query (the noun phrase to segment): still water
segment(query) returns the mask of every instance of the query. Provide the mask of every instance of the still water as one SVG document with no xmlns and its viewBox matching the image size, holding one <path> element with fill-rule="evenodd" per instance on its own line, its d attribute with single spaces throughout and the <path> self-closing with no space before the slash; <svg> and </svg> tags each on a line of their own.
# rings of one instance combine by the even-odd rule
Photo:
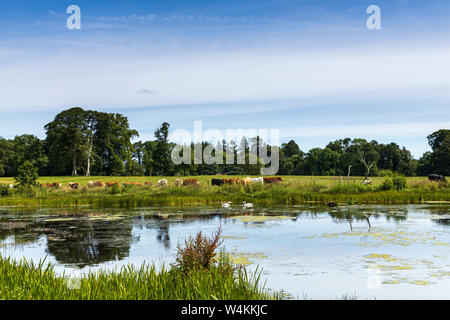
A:
<svg viewBox="0 0 450 320">
<path fill-rule="evenodd" d="M 333 208 L 310 206 L 284 206 L 265 208 L 244 209 L 239 206 L 233 206 L 228 209 L 211 206 L 179 207 L 154 207 L 130 209 L 40 209 L 0 208 L 0 252 L 3 257 L 26 258 L 37 262 L 43 258 L 54 264 L 57 272 L 77 276 L 100 268 L 114 270 L 131 263 L 137 266 L 145 262 L 154 263 L 158 266 L 170 265 L 179 245 L 189 236 L 201 231 L 210 236 L 220 225 L 223 230 L 224 246 L 236 262 L 247 265 L 250 270 L 263 267 L 262 277 L 268 289 L 285 292 L 287 298 L 300 299 L 338 299 L 344 296 L 365 299 L 450 299 L 450 205 L 375 206 L 344 206 Z"/>
</svg>

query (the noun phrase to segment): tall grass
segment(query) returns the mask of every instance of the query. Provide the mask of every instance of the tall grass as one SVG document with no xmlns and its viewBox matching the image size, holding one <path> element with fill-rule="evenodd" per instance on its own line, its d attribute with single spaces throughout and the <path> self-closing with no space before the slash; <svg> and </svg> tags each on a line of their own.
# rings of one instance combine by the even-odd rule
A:
<svg viewBox="0 0 450 320">
<path fill-rule="evenodd" d="M 174 272 L 165 268 L 157 271 L 154 265 L 145 264 L 138 268 L 131 266 L 122 267 L 119 272 L 112 272 L 100 271 L 83 276 L 79 279 L 74 280 L 56 275 L 52 265 L 45 266 L 42 261 L 37 265 L 30 261 L 22 260 L 17 262 L 0 256 L 0 299 L 15 300 L 73 300 L 116 300 L 120 299 L 131 300 L 208 300 L 212 299 L 227 300 L 240 300 L 273 299 L 277 297 L 270 295 L 259 284 L 260 280 L 258 272 L 249 274 L 245 269 L 239 269 L 237 275 L 222 272 L 220 267 L 214 266 L 207 270 L 194 270 L 188 273 Z"/>
<path fill-rule="evenodd" d="M 234 265 L 228 255 L 223 250 L 216 261 L 216 250 L 220 243 L 220 228 L 214 237 L 210 240 L 199 232 L 195 238 L 190 238 L 185 243 L 185 248 L 179 247 L 176 262 L 170 269 L 163 267 L 158 271 L 154 265 L 144 264 L 138 268 L 131 265 L 122 267 L 119 272 L 108 272 L 101 270 L 95 273 L 91 272 L 78 279 L 70 279 L 64 276 L 57 276 L 52 265 L 46 264 L 41 260 L 36 266 L 32 261 L 22 260 L 17 262 L 0 256 L 0 299 L 64 300 L 68 299 L 85 300 L 115 300 L 119 299 L 134 300 L 208 300 L 212 299 L 227 300 L 279 299 L 278 294 L 269 294 L 260 283 L 261 270 L 249 274 L 244 267 Z"/>
</svg>

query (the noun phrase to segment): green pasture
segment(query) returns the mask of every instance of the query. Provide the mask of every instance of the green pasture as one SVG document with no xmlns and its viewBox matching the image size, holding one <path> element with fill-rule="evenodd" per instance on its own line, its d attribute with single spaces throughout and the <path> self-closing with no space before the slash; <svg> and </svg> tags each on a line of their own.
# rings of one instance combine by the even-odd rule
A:
<svg viewBox="0 0 450 320">
<path fill-rule="evenodd" d="M 43 177 L 38 180 L 40 184 L 59 182 L 64 186 L 58 189 L 46 188 L 36 188 L 26 194 L 21 193 L 15 189 L 10 190 L 0 197 L 0 206 L 38 206 L 55 207 L 78 206 L 113 207 L 133 207 L 157 205 L 179 205 L 218 204 L 229 201 L 239 203 L 243 201 L 264 205 L 317 203 L 324 205 L 332 201 L 343 204 L 368 204 L 372 203 L 389 204 L 399 204 L 433 202 L 450 202 L 450 185 L 429 182 L 426 177 L 407 177 L 406 187 L 401 190 L 392 190 L 382 191 L 380 187 L 385 178 L 381 177 L 373 177 L 371 185 L 362 185 L 363 177 L 351 177 L 349 181 L 344 177 L 285 176 L 281 183 L 275 184 L 230 185 L 216 186 L 211 186 L 211 178 L 244 178 L 244 176 L 207 176 L 185 177 L 165 177 L 170 184 L 166 187 L 156 187 L 156 182 L 164 177 L 141 177 Z M 154 185 L 120 187 L 116 188 L 87 188 L 87 182 L 99 180 L 106 182 L 136 182 L 141 183 L 150 182 Z M 176 187 L 174 179 L 196 178 L 200 182 L 199 186 Z M 80 184 L 79 190 L 73 190 L 68 187 L 68 182 L 76 182 Z M 0 178 L 0 184 L 14 183 L 12 178 Z"/>
</svg>

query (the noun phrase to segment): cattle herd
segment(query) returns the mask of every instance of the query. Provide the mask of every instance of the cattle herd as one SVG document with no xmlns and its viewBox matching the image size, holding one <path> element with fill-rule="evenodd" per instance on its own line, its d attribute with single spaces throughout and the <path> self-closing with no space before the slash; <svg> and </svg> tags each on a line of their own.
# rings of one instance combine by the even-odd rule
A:
<svg viewBox="0 0 450 320">
<path fill-rule="evenodd" d="M 282 177 L 266 177 L 252 178 L 248 177 L 242 179 L 238 178 L 222 179 L 212 179 L 211 184 L 214 186 L 220 186 L 226 184 L 240 184 L 244 185 L 255 184 L 271 184 L 278 183 L 282 181 Z"/>
<path fill-rule="evenodd" d="M 247 177 L 245 178 L 226 178 L 222 179 L 214 178 L 210 181 L 212 186 L 232 185 L 269 184 L 275 184 L 283 181 L 281 177 L 263 177 L 253 178 Z M 136 186 L 140 187 L 144 186 L 150 186 L 154 185 L 150 182 L 139 183 L 135 182 L 112 182 L 92 181 L 87 182 L 87 188 L 98 188 L 118 186 Z M 182 179 L 176 178 L 173 184 L 178 187 L 185 186 L 201 186 L 198 180 L 194 178 Z M 446 179 L 443 175 L 433 174 L 428 175 L 428 180 L 432 182 L 447 183 Z M 51 188 L 55 189 L 62 188 L 63 184 L 55 182 L 56 183 L 45 183 L 40 186 L 44 188 Z M 159 179 L 155 185 L 157 187 L 167 187 L 169 184 L 167 179 Z M 80 188 L 80 183 L 69 182 L 67 186 L 72 190 L 76 190 Z M 11 183 L 8 187 L 11 189 L 14 187 Z"/>
<path fill-rule="evenodd" d="M 211 179 L 211 186 L 233 185 L 240 184 L 240 185 L 261 184 L 274 184 L 282 181 L 282 177 L 266 177 L 252 178 L 249 177 L 245 178 Z M 153 186 L 151 182 L 140 183 L 134 182 L 112 182 L 92 181 L 88 181 L 87 188 L 91 189 L 96 188 L 112 187 L 116 185 L 119 186 L 136 186 L 140 187 L 144 186 Z M 185 186 L 200 186 L 200 182 L 194 178 L 183 179 L 174 179 L 174 185 L 178 187 Z M 63 184 L 54 182 L 56 183 L 46 183 L 41 185 L 40 187 L 57 189 L 63 187 Z M 158 187 L 165 187 L 169 185 L 168 180 L 166 179 L 159 179 L 154 186 Z M 66 185 L 71 189 L 76 190 L 80 188 L 80 183 L 70 182 Z"/>
</svg>

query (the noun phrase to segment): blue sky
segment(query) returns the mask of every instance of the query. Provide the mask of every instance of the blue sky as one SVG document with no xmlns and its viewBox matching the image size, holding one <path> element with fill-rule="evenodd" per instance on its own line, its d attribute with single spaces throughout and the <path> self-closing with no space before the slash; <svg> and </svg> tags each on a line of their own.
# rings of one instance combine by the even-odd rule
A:
<svg viewBox="0 0 450 320">
<path fill-rule="evenodd" d="M 78 106 L 125 114 L 144 140 L 151 139 L 155 129 L 162 121 L 168 121 L 173 129 L 193 129 L 194 120 L 202 120 L 204 128 L 231 129 L 243 128 L 280 129 L 281 141 L 295 139 L 303 150 L 325 145 L 331 140 L 346 137 L 361 137 L 387 143 L 393 141 L 411 150 L 416 158 L 429 149 L 425 136 L 437 129 L 450 128 L 450 3 L 446 1 L 409 1 L 405 0 L 375 1 L 229 1 L 15 1 L 0 0 L 0 136 L 10 138 L 25 132 L 45 137 L 43 127 L 62 109 Z M 66 7 L 76 3 L 81 9 L 81 30 L 67 30 L 66 25 Z M 366 26 L 366 8 L 373 3 L 381 8 L 381 30 L 368 30 Z"/>
</svg>

